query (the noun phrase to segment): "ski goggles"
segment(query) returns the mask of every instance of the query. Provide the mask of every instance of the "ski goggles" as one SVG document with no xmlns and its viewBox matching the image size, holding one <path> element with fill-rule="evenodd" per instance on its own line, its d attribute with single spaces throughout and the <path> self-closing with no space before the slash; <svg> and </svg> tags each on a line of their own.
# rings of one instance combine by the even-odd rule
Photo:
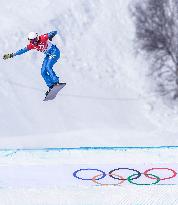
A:
<svg viewBox="0 0 178 205">
<path fill-rule="evenodd" d="M 34 39 L 27 39 L 31 42 L 30 43 L 34 44 L 38 43 L 38 39 L 39 41 L 38 37 Z"/>
</svg>

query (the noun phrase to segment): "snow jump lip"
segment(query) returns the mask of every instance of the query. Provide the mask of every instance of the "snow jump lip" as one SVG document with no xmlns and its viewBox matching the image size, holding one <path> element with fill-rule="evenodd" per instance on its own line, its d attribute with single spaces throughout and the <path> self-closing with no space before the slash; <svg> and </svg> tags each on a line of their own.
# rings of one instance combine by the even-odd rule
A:
<svg viewBox="0 0 178 205">
<path fill-rule="evenodd" d="M 123 146 L 109 147 L 105 146 L 101 147 L 100 146 L 96 147 L 94 146 L 92 147 L 62 147 L 40 148 L 8 148 L 0 149 L 0 152 L 11 151 L 68 151 L 66 150 L 70 151 L 75 150 L 81 151 L 94 150 L 134 150 L 132 149 L 140 150 L 145 149 L 149 150 L 156 149 L 178 149 L 178 146 Z"/>
</svg>

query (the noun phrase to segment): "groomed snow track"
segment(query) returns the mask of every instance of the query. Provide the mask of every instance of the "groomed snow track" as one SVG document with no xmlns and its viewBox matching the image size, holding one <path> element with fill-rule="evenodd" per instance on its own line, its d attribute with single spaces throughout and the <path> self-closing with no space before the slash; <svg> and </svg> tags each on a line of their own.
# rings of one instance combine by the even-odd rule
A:
<svg viewBox="0 0 178 205">
<path fill-rule="evenodd" d="M 166 204 L 178 205 L 178 178 L 177 174 L 178 170 L 178 146 L 164 146 L 162 147 L 92 147 L 70 148 L 55 148 L 33 149 L 0 149 L 0 204 L 3 205 L 43 205 L 59 205 L 57 204 L 65 205 L 102 204 L 123 205 L 137 204 L 141 205 L 150 204 L 168 205 Z"/>
</svg>

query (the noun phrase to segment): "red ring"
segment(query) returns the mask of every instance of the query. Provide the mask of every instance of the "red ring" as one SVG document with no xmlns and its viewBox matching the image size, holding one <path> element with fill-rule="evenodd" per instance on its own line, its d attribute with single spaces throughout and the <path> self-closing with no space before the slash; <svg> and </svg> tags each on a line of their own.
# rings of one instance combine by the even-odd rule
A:
<svg viewBox="0 0 178 205">
<path fill-rule="evenodd" d="M 162 178 L 159 179 L 161 180 L 165 180 L 170 179 L 176 177 L 177 173 L 175 170 L 168 168 L 153 168 L 146 170 L 144 173 L 145 176 L 151 179 L 156 179 L 154 177 L 150 177 L 148 174 L 149 171 L 157 169 L 158 170 L 169 170 L 173 172 L 173 175 L 170 177 L 160 179 Z"/>
</svg>

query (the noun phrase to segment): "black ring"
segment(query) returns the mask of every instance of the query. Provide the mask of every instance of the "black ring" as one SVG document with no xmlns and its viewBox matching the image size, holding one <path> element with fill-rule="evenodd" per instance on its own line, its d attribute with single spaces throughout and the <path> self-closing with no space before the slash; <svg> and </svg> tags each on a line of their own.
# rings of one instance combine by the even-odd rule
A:
<svg viewBox="0 0 178 205">
<path fill-rule="evenodd" d="M 137 172 L 137 176 L 132 178 L 131 180 L 136 179 L 138 179 L 141 175 L 141 174 L 138 170 L 126 168 L 116 168 L 118 169 L 114 169 L 109 172 L 109 176 L 112 178 L 119 180 L 122 180 L 120 179 L 116 177 L 112 176 L 112 173 L 117 170 L 125 169 Z M 128 178 L 124 179 L 123 180 L 127 180 Z"/>
</svg>

